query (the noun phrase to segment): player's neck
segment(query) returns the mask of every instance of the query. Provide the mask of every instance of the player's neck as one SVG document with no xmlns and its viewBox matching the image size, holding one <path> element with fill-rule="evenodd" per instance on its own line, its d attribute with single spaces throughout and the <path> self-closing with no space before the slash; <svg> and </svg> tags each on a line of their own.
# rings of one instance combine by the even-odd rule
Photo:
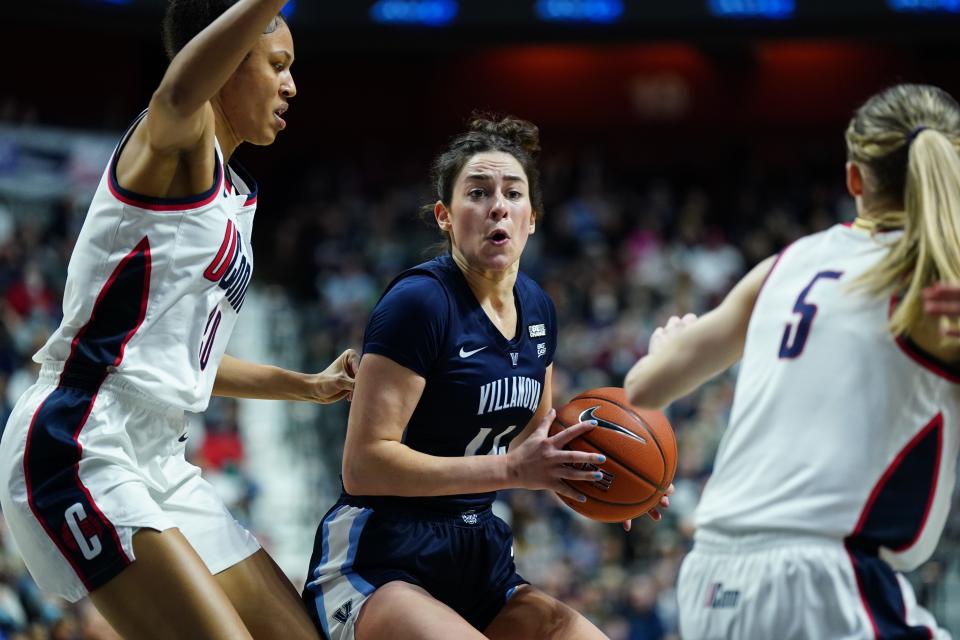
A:
<svg viewBox="0 0 960 640">
<path fill-rule="evenodd" d="M 502 271 L 496 270 L 485 270 L 472 267 L 465 258 L 456 251 L 452 251 L 452 256 L 455 263 L 463 274 L 470 288 L 481 305 L 489 305 L 493 308 L 498 309 L 514 303 L 513 290 L 518 272 L 518 265 L 514 265 L 510 268 Z"/>
<path fill-rule="evenodd" d="M 224 163 L 228 163 L 233 153 L 240 144 L 242 140 L 230 124 L 223 111 L 218 101 L 215 98 L 211 103 L 213 107 L 215 122 L 215 134 L 219 143 Z"/>
<path fill-rule="evenodd" d="M 872 234 L 880 232 L 889 231 L 903 228 L 905 223 L 905 216 L 904 212 L 897 212 L 893 211 L 877 215 L 867 215 L 861 214 L 856 217 L 852 224 L 854 228 L 868 232 Z"/>
<path fill-rule="evenodd" d="M 865 194 L 857 198 L 856 205 L 857 216 L 852 227 L 872 233 L 905 228 L 906 216 L 902 202 L 895 202 L 888 198 L 870 197 Z"/>
</svg>

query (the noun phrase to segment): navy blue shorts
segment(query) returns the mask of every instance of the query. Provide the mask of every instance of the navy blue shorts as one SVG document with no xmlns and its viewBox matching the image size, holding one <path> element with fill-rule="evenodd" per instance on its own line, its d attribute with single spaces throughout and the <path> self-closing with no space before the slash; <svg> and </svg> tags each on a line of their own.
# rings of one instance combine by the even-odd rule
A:
<svg viewBox="0 0 960 640">
<path fill-rule="evenodd" d="M 527 582 L 517 574 L 513 558 L 512 533 L 508 525 L 494 515 L 489 507 L 474 511 L 443 513 L 384 507 L 347 497 L 340 501 L 325 515 L 318 528 L 313 555 L 303 598 L 314 622 L 330 640 L 354 640 L 354 623 L 362 605 L 376 588 L 393 581 L 402 581 L 422 587 L 435 598 L 451 607 L 476 629 L 483 631 L 494 619 L 518 586 Z"/>
</svg>

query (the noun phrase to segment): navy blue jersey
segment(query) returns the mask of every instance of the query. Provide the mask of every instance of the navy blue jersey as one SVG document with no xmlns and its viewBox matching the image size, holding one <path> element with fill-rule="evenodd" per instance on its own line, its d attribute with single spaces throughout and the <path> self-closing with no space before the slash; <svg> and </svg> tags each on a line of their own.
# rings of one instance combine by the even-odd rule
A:
<svg viewBox="0 0 960 640">
<path fill-rule="evenodd" d="M 510 441 L 525 428 L 540 404 L 546 368 L 553 362 L 557 334 L 554 305 L 544 291 L 525 274 L 519 273 L 513 290 L 518 312 L 516 336 L 508 341 L 485 314 L 462 273 L 448 254 L 401 273 L 387 288 L 373 312 L 364 336 L 363 353 L 375 353 L 391 359 L 426 379 L 424 391 L 403 434 L 403 442 L 411 448 L 427 454 L 446 457 L 505 454 Z M 421 505 L 458 509 L 482 507 L 493 502 L 495 492 L 471 495 L 413 499 L 394 498 L 390 501 L 407 501 Z"/>
</svg>

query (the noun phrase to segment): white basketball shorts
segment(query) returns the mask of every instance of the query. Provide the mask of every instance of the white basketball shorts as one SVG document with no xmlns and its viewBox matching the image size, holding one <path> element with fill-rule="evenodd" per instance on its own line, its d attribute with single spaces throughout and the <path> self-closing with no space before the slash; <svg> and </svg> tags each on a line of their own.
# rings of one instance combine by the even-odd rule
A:
<svg viewBox="0 0 960 640">
<path fill-rule="evenodd" d="M 24 393 L 14 408 L 0 443 L 0 502 L 9 530 L 29 570 L 41 588 L 74 602 L 107 582 L 135 560 L 132 537 L 141 527 L 161 531 L 178 527 L 214 575 L 255 553 L 260 547 L 255 538 L 232 517 L 209 483 L 201 478 L 199 469 L 185 460 L 186 424 L 184 412 L 146 396 L 116 376 L 61 375 L 61 368 L 45 365 L 37 383 Z"/>
<path fill-rule="evenodd" d="M 678 584 L 681 636 L 686 640 L 742 639 L 815 640 L 883 640 L 889 638 L 950 640 L 950 633 L 938 627 L 932 615 L 917 604 L 912 588 L 905 578 L 874 554 L 847 547 L 842 541 L 828 538 L 776 536 L 772 534 L 740 536 L 729 536 L 701 530 L 697 532 L 694 548 L 683 561 Z"/>
</svg>

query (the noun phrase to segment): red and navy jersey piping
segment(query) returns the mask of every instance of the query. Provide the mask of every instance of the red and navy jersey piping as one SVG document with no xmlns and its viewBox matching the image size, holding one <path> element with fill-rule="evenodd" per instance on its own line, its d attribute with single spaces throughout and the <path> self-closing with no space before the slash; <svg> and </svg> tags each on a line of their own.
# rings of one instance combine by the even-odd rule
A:
<svg viewBox="0 0 960 640">
<path fill-rule="evenodd" d="M 108 168 L 108 184 L 111 194 L 122 203 L 143 209 L 161 212 L 167 211 L 174 212 L 180 212 L 200 208 L 212 202 L 222 189 L 223 183 L 223 172 L 222 163 L 218 152 L 214 149 L 214 162 L 213 185 L 206 191 L 197 195 L 180 198 L 160 198 L 142 195 L 124 188 L 120 186 L 116 173 L 117 164 L 121 153 L 135 128 L 141 123 L 147 112 L 143 111 L 131 125 L 125 133 L 111 158 Z"/>
<path fill-rule="evenodd" d="M 942 360 L 928 353 L 907 336 L 895 336 L 895 342 L 902 352 L 921 367 L 955 384 L 960 384 L 960 367 Z M 890 298 L 888 315 L 892 317 L 900 298 L 896 294 Z"/>
<path fill-rule="evenodd" d="M 118 265 L 100 291 L 87 322 L 77 334 L 57 386 L 36 409 L 28 431 L 23 460 L 23 467 L 29 507 L 49 537 L 70 564 L 88 591 L 93 591 L 112 579 L 133 560 L 127 556 L 116 527 L 101 510 L 80 476 L 79 465 L 83 452 L 80 436 L 95 404 L 99 391 L 111 368 L 121 363 L 126 346 L 143 324 L 149 298 L 151 269 L 151 251 L 148 238 L 144 237 Z"/>
<path fill-rule="evenodd" d="M 228 163 L 228 167 L 247 185 L 248 191 L 244 207 L 250 206 L 256 203 L 258 194 L 258 185 L 256 181 L 248 171 L 237 160 L 232 160 Z M 231 178 L 229 170 L 225 174 L 225 192 L 229 194 L 236 189 Z"/>
</svg>

